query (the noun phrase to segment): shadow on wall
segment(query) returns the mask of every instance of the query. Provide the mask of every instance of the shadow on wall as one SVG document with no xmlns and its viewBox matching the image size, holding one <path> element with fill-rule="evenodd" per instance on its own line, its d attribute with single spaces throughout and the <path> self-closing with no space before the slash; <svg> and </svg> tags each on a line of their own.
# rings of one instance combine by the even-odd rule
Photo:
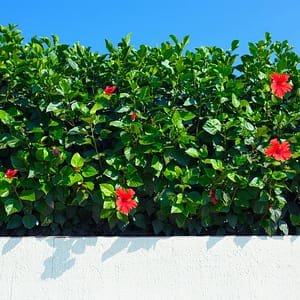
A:
<svg viewBox="0 0 300 300">
<path fill-rule="evenodd" d="M 2 255 L 5 255 L 12 250 L 20 243 L 22 239 L 21 237 L 19 238 L 13 237 L 15 238 L 10 238 L 3 247 L 2 250 Z"/>
<path fill-rule="evenodd" d="M 51 256 L 45 259 L 44 263 L 44 269 L 41 275 L 41 280 L 56 279 L 63 275 L 68 270 L 75 266 L 76 256 L 85 253 L 87 247 L 97 246 L 102 263 L 123 251 L 127 251 L 129 253 L 137 251 L 141 249 L 148 250 L 152 248 L 154 249 L 157 241 L 167 238 L 153 237 L 113 237 L 109 238 L 93 237 L 37 237 L 36 239 L 40 242 L 47 243 L 54 251 Z M 5 255 L 18 246 L 21 242 L 23 238 L 11 237 L 2 248 L 2 255 Z"/>
<path fill-rule="evenodd" d="M 87 247 L 96 246 L 98 240 L 99 242 L 98 248 L 103 262 L 127 248 L 127 252 L 134 252 L 143 249 L 149 250 L 151 248 L 155 248 L 155 244 L 161 238 L 136 238 L 124 237 L 114 238 L 88 237 L 73 238 L 67 237 L 58 237 L 56 238 L 51 238 L 39 239 L 46 241 L 50 247 L 54 248 L 55 252 L 44 261 L 44 270 L 41 276 L 41 280 L 51 279 L 55 279 L 63 275 L 65 272 L 73 267 L 75 263 L 74 255 L 79 255 L 84 253 Z M 106 244 L 107 241 L 110 246 L 108 249 L 103 252 L 103 248 Z M 111 239 L 115 239 L 114 243 Z"/>
<path fill-rule="evenodd" d="M 143 237 L 138 237 L 134 238 L 130 237 L 123 237 L 121 238 L 117 238 L 112 244 L 102 255 L 102 262 L 104 262 L 115 255 L 127 249 L 128 254 L 129 253 L 137 251 L 141 249 L 149 250 L 151 248 L 155 249 L 156 242 L 162 239 L 166 239 L 167 238 Z"/>
<path fill-rule="evenodd" d="M 260 239 L 258 240 L 263 240 L 268 241 L 266 240 L 271 239 L 282 240 L 287 237 L 283 236 L 271 236 L 273 237 L 267 236 L 262 235 L 260 236 L 225 236 L 231 238 L 234 243 L 234 244 L 240 248 L 244 248 L 247 244 L 249 242 L 255 238 Z M 208 236 L 207 243 L 207 250 L 208 250 L 212 248 L 218 243 L 224 240 L 222 236 Z M 292 242 L 296 240 L 296 236 L 290 236 L 290 242 Z"/>
<path fill-rule="evenodd" d="M 87 246 L 95 246 L 97 242 L 97 238 L 83 238 L 85 237 L 77 238 L 72 238 L 59 237 L 55 238 L 50 238 L 40 239 L 41 241 L 43 240 L 47 242 L 49 246 L 55 249 L 55 252 L 50 257 L 45 260 L 44 265 L 44 270 L 41 276 L 41 280 L 52 279 L 56 279 L 62 275 L 68 270 L 74 266 L 75 262 L 74 254 L 76 255 L 83 254 Z"/>
</svg>

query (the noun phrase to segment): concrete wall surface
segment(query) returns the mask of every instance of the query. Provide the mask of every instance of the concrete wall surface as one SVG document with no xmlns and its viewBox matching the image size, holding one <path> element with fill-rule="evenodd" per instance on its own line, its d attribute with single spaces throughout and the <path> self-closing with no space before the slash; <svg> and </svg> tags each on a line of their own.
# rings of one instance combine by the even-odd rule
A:
<svg viewBox="0 0 300 300">
<path fill-rule="evenodd" d="M 296 300 L 300 299 L 300 237 L 230 237 L 172 237 L 168 238 L 152 237 L 141 238 L 123 237 L 70 238 L 66 237 L 24 237 L 20 238 L 0 237 L 0 300 L 83 300 L 106 299 L 110 300 L 121 299 L 181 300 L 200 299 L 232 300 L 263 299 L 283 299 Z"/>
</svg>

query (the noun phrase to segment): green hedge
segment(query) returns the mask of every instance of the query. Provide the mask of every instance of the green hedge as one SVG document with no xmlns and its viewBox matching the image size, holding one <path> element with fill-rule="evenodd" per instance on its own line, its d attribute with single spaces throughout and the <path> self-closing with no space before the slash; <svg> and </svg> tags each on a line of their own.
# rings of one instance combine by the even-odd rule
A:
<svg viewBox="0 0 300 300">
<path fill-rule="evenodd" d="M 228 51 L 215 47 L 200 47 L 192 51 L 184 50 L 190 38 L 185 36 L 181 42 L 174 36 L 159 47 L 140 46 L 138 50 L 131 46 L 129 34 L 116 47 L 106 39 L 107 54 L 100 54 L 77 43 L 72 47 L 58 42 L 58 37 L 44 38 L 34 37 L 25 45 L 20 31 L 14 25 L 0 26 L 0 221 L 2 234 L 83 234 L 110 235 L 133 234 L 155 235 L 250 234 L 298 234 L 300 228 L 299 175 L 300 128 L 298 56 L 286 42 L 272 42 L 270 34 L 265 34 L 265 40 L 249 44 L 249 54 L 240 57 L 235 53 L 239 41 L 233 41 Z"/>
</svg>

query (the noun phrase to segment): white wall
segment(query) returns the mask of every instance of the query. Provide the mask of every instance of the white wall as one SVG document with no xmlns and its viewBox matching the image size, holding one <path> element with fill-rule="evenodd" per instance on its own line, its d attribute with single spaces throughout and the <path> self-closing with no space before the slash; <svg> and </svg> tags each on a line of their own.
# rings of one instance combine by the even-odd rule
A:
<svg viewBox="0 0 300 300">
<path fill-rule="evenodd" d="M 239 300 L 256 299 L 300 299 L 300 237 L 222 237 L 127 238 L 37 238 L 33 237 L 15 238 L 0 238 L 0 300 L 53 300 L 136 299 L 188 300 L 193 299 Z"/>
</svg>

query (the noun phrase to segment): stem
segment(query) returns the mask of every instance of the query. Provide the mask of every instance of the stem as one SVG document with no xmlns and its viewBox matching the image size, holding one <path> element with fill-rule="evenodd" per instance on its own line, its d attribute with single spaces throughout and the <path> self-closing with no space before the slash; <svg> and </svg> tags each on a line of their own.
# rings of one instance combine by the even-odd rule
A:
<svg viewBox="0 0 300 300">
<path fill-rule="evenodd" d="M 94 129 L 93 124 L 90 124 L 91 129 L 91 133 L 92 141 L 94 148 L 96 152 L 99 164 L 100 170 L 103 170 L 103 166 L 100 158 L 99 152 L 97 146 L 96 140 L 94 134 Z"/>
</svg>

